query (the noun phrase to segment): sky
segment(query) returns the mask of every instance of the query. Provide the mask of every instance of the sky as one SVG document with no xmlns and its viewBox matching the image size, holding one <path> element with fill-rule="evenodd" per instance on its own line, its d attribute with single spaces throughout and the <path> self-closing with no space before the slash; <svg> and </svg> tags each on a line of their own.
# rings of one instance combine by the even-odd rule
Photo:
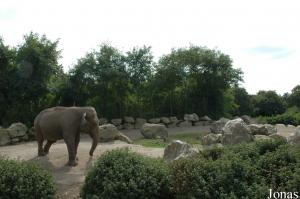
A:
<svg viewBox="0 0 300 199">
<path fill-rule="evenodd" d="M 232 58 L 234 68 L 241 68 L 244 73 L 244 82 L 240 85 L 245 87 L 250 94 L 254 94 L 260 90 L 274 90 L 281 94 L 288 92 L 300 82 L 300 2 L 296 0 L 184 0 L 122 0 L 75 0 L 71 1 L 63 0 L 0 0 L 0 34 L 6 45 L 15 46 L 23 42 L 23 35 L 27 34 L 32 31 L 41 35 L 44 34 L 53 41 L 59 39 L 59 47 L 62 51 L 62 57 L 60 61 L 66 71 L 73 67 L 77 60 L 103 43 L 108 43 L 124 52 L 130 50 L 136 46 L 152 46 L 152 51 L 156 60 L 162 55 L 170 53 L 172 48 L 188 47 L 192 44 L 219 50 Z"/>
</svg>

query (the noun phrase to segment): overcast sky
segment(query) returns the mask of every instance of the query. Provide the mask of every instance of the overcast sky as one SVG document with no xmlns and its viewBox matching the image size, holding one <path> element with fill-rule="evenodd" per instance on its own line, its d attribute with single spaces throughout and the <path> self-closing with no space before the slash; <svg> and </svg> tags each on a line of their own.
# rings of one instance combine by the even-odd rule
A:
<svg viewBox="0 0 300 199">
<path fill-rule="evenodd" d="M 254 94 L 259 90 L 275 90 L 279 93 L 290 92 L 293 87 L 300 83 L 300 2 L 296 0 L 225 0 L 186 0 L 182 1 L 172 0 L 109 0 L 105 1 L 99 0 L 70 1 L 56 0 L 18 0 L 0 0 L 0 35 L 4 40 L 5 44 L 14 46 L 22 42 L 23 36 L 31 31 L 45 35 L 52 40 L 60 39 L 59 45 L 63 57 L 60 61 L 66 71 L 81 57 L 87 52 L 97 48 L 102 42 L 109 42 L 114 46 L 125 52 L 135 46 L 152 46 L 153 53 L 156 58 L 171 51 L 175 47 L 187 47 L 191 44 L 217 49 L 231 56 L 234 68 L 241 68 L 244 73 L 244 86 L 250 94 Z"/>
</svg>

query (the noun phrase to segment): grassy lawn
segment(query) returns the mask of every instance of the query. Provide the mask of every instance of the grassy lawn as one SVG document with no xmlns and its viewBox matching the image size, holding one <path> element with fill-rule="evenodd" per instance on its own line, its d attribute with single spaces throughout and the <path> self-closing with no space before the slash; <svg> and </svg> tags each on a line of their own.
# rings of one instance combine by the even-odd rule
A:
<svg viewBox="0 0 300 199">
<path fill-rule="evenodd" d="M 179 140 L 184 141 L 192 145 L 200 145 L 201 143 L 201 141 L 196 138 L 204 134 L 202 133 L 179 133 L 181 134 L 170 135 L 168 140 L 169 141 L 165 142 L 161 139 L 143 139 L 145 138 L 139 139 L 134 141 L 134 145 L 135 144 L 141 145 L 147 147 L 152 147 L 163 148 L 169 143 L 173 140 Z"/>
</svg>

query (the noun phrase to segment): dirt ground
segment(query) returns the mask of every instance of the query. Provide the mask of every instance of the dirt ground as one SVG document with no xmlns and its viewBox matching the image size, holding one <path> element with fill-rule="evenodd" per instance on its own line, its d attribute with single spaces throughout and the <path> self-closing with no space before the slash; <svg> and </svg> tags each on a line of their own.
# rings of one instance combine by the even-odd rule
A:
<svg viewBox="0 0 300 199">
<path fill-rule="evenodd" d="M 79 198 L 80 188 L 83 182 L 88 169 L 89 169 L 95 160 L 105 152 L 114 149 L 124 147 L 128 147 L 132 150 L 141 154 L 154 157 L 163 157 L 163 148 L 147 148 L 142 146 L 129 144 L 119 141 L 115 141 L 107 143 L 100 143 L 96 149 L 92 158 L 88 154 L 90 149 L 92 140 L 88 135 L 82 135 L 78 150 L 78 165 L 75 167 L 66 166 L 68 156 L 67 152 L 67 148 L 63 140 L 58 141 L 51 146 L 49 154 L 43 157 L 37 157 L 37 144 L 34 140 L 33 142 L 22 143 L 15 145 L 0 147 L 0 155 L 10 158 L 36 162 L 44 168 L 52 173 L 56 183 L 58 191 L 57 194 L 57 198 L 60 199 Z M 200 126 L 198 127 L 180 127 L 168 129 L 170 134 L 203 132 L 209 132 L 209 126 L 204 127 Z M 124 130 L 121 132 L 134 140 L 142 137 L 139 130 Z"/>
<path fill-rule="evenodd" d="M 16 145 L 0 147 L 0 155 L 22 160 L 35 162 L 41 165 L 42 167 L 51 172 L 54 178 L 58 189 L 57 198 L 60 199 L 79 198 L 80 188 L 83 182 L 88 169 L 89 169 L 95 160 L 105 152 L 114 149 L 124 147 L 128 147 L 132 150 L 141 154 L 154 157 L 163 157 L 163 148 L 147 148 L 137 145 L 131 145 L 120 141 L 116 141 L 107 143 L 100 143 L 96 149 L 92 158 L 88 154 L 90 149 L 92 140 L 87 136 L 83 135 L 80 142 L 78 150 L 78 157 L 79 159 L 77 167 L 72 167 L 66 166 L 68 156 L 67 153 L 67 148 L 64 142 L 61 140 L 54 144 L 52 146 L 48 155 L 43 157 L 37 157 L 37 143 L 33 142 L 21 143 Z M 204 132 L 209 132 L 209 126 L 194 126 L 192 127 L 183 127 L 169 128 L 169 134 Z M 143 137 L 138 130 L 123 130 L 122 132 L 133 140 Z M 287 135 L 291 133 L 293 129 L 284 128 L 279 130 L 280 134 Z"/>
</svg>

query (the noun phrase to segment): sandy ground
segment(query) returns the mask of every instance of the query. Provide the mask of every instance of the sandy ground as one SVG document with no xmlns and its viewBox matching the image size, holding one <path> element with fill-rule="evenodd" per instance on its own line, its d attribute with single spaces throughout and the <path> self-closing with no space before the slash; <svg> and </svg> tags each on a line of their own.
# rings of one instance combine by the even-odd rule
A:
<svg viewBox="0 0 300 199">
<path fill-rule="evenodd" d="M 78 150 L 78 155 L 79 161 L 77 167 L 72 167 L 66 166 L 68 156 L 67 153 L 67 149 L 65 144 L 62 140 L 52 145 L 50 152 L 47 156 L 41 157 L 37 157 L 37 143 L 33 142 L 21 143 L 16 145 L 0 147 L 0 155 L 10 158 L 36 162 L 51 172 L 55 180 L 58 189 L 57 198 L 61 199 L 66 198 L 79 198 L 80 188 L 84 180 L 85 175 L 95 160 L 105 152 L 114 149 L 124 147 L 128 147 L 132 150 L 141 154 L 154 157 L 163 157 L 163 148 L 147 148 L 137 145 L 131 145 L 120 141 L 116 141 L 107 143 L 100 143 L 96 149 L 92 158 L 88 154 L 91 144 L 91 140 L 87 135 L 83 135 L 80 142 Z M 197 126 L 195 127 L 183 127 L 169 128 L 169 134 L 204 132 L 209 132 L 209 126 Z M 143 137 L 138 130 L 123 130 L 122 132 L 133 140 Z M 290 134 L 295 129 L 291 128 L 283 128 L 279 129 L 279 133 L 286 136 Z"/>
<path fill-rule="evenodd" d="M 58 189 L 57 198 L 61 199 L 72 198 L 79 198 L 80 188 L 84 180 L 86 174 L 89 168 L 97 158 L 107 151 L 110 150 L 123 147 L 128 147 L 132 150 L 141 154 L 154 157 L 163 157 L 163 148 L 146 148 L 142 146 L 128 144 L 120 141 L 116 141 L 107 143 L 100 143 L 96 149 L 92 158 L 88 154 L 90 149 L 92 140 L 86 135 L 82 135 L 78 150 L 78 165 L 75 167 L 66 166 L 68 156 L 67 152 L 67 148 L 63 140 L 58 141 L 51 146 L 49 154 L 43 157 L 37 157 L 37 143 L 35 142 L 20 143 L 16 145 L 6 146 L 0 147 L 0 155 L 10 158 L 28 161 L 32 161 L 37 163 L 47 170 L 51 172 L 55 180 Z M 209 132 L 209 126 L 204 127 L 200 126 L 198 127 L 180 127 L 168 129 L 170 134 L 203 132 Z M 138 130 L 123 130 L 122 132 L 133 140 L 143 137 Z"/>
</svg>

